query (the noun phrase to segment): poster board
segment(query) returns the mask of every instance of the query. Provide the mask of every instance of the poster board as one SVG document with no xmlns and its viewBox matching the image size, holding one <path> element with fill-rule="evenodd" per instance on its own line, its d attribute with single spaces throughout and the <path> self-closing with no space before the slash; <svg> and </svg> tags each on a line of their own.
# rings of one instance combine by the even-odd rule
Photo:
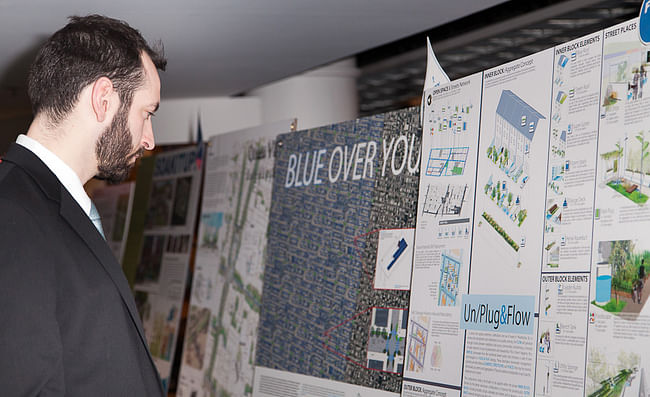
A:
<svg viewBox="0 0 650 397">
<path fill-rule="evenodd" d="M 423 158 L 420 185 L 403 396 L 545 396 L 650 395 L 647 376 L 650 354 L 650 310 L 646 304 L 647 296 L 645 259 L 650 258 L 644 225 L 650 220 L 647 198 L 650 193 L 647 158 L 650 99 L 643 95 L 650 58 L 648 49 L 639 42 L 636 19 L 427 91 L 424 112 Z M 431 191 L 466 192 L 461 209 L 432 213 Z M 452 171 L 439 166 L 446 148 L 456 148 Z M 449 225 L 467 224 L 468 233 L 457 227 L 455 235 L 447 235 Z"/>
<path fill-rule="evenodd" d="M 199 224 L 196 256 L 177 392 L 177 396 L 195 397 L 221 395 L 246 396 L 252 393 L 255 350 L 266 252 L 267 227 L 271 201 L 275 139 L 278 134 L 290 131 L 295 124 L 295 120 L 287 120 L 266 125 L 215 136 L 208 142 L 203 195 Z"/>
<path fill-rule="evenodd" d="M 265 270 L 253 396 L 300 395 L 372 396 L 396 396 L 401 388 L 409 282 L 415 220 L 421 132 L 417 107 L 279 136 L 277 144 L 268 240 L 268 262 Z"/>
<path fill-rule="evenodd" d="M 134 277 L 134 296 L 152 356 L 166 389 L 169 383 L 179 330 L 181 313 L 186 286 L 197 214 L 202 174 L 202 168 L 199 161 L 202 148 L 193 146 L 159 154 L 154 157 L 153 175 L 146 212 L 144 218 L 144 231 L 139 249 L 140 254 Z"/>
</svg>

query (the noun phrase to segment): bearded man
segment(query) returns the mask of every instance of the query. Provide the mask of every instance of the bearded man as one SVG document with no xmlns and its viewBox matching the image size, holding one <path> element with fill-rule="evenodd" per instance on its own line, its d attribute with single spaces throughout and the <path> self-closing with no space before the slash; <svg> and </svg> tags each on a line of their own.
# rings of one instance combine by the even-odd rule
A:
<svg viewBox="0 0 650 397">
<path fill-rule="evenodd" d="M 121 21 L 97 15 L 83 17 L 72 17 L 67 25 L 52 35 L 39 51 L 29 73 L 28 87 L 34 118 L 26 134 L 19 136 L 0 163 L 0 339 L 0 394 L 11 396 L 161 396 L 163 392 L 159 376 L 150 355 L 132 294 L 120 266 L 106 242 L 93 204 L 82 187 L 93 176 L 116 182 L 125 179 L 138 156 L 154 147 L 151 117 L 158 107 L 160 99 L 160 81 L 157 69 L 164 70 L 166 63 L 161 51 L 151 48 L 139 32 Z"/>
</svg>

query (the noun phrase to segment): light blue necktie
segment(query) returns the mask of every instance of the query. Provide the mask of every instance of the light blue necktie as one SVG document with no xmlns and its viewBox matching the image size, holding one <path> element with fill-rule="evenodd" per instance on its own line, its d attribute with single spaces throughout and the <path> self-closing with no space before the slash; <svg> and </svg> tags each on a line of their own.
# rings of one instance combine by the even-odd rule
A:
<svg viewBox="0 0 650 397">
<path fill-rule="evenodd" d="M 92 222 L 104 239 L 105 239 L 103 228 L 101 222 L 101 217 L 94 203 L 91 200 L 91 205 L 90 214 L 89 216 Z"/>
</svg>

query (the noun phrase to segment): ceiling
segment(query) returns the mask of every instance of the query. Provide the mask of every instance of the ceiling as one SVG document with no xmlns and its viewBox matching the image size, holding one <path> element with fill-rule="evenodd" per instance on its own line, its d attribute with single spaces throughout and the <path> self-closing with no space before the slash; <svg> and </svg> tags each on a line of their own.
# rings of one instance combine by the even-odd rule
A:
<svg viewBox="0 0 650 397">
<path fill-rule="evenodd" d="M 41 43 L 56 30 L 66 24 L 67 16 L 98 13 L 125 20 L 142 32 L 149 41 L 162 40 L 169 61 L 167 70 L 161 74 L 163 98 L 239 95 L 259 86 L 341 59 L 354 56 L 360 69 L 358 81 L 360 115 L 374 114 L 419 104 L 426 66 L 425 37 L 430 37 L 439 62 L 451 79 L 468 75 L 579 37 L 637 16 L 642 0 L 452 0 L 187 0 L 182 4 L 168 0 L 115 1 L 92 5 L 88 0 L 0 0 L 0 103 L 0 120 L 30 115 L 25 84 L 28 66 Z"/>
<path fill-rule="evenodd" d="M 623 22 L 639 15 L 642 0 L 552 0 L 518 1 L 512 0 L 397 41 L 357 54 L 357 62 L 361 72 L 357 82 L 361 115 L 374 114 L 419 104 L 425 75 L 426 62 L 425 37 L 429 36 L 440 64 L 452 80 L 502 64 Z"/>
<path fill-rule="evenodd" d="M 149 41 L 162 40 L 168 59 L 168 70 L 162 74 L 162 98 L 234 95 L 333 61 L 341 59 L 450 22 L 498 4 L 505 0 L 456 0 L 452 1 L 430 0 L 188 0 L 181 2 L 174 0 L 117 0 L 100 2 L 84 0 L 0 0 L 0 119 L 30 112 L 26 103 L 25 85 L 26 71 L 38 48 L 46 38 L 65 24 L 67 16 L 97 13 L 125 20 L 142 32 Z"/>
</svg>

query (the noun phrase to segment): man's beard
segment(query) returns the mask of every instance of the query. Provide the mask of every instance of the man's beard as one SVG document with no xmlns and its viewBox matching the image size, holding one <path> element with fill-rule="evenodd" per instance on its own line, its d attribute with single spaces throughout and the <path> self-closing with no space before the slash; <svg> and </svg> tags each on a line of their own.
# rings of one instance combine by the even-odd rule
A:
<svg viewBox="0 0 650 397">
<path fill-rule="evenodd" d="M 110 183 L 118 183 L 127 179 L 131 169 L 133 167 L 132 160 L 142 155 L 144 149 L 140 148 L 136 153 L 133 153 L 132 139 L 132 135 L 128 126 L 128 107 L 121 106 L 111 123 L 102 134 L 99 138 L 96 147 L 96 155 L 98 163 L 98 172 L 95 178 L 105 180 Z"/>
</svg>

